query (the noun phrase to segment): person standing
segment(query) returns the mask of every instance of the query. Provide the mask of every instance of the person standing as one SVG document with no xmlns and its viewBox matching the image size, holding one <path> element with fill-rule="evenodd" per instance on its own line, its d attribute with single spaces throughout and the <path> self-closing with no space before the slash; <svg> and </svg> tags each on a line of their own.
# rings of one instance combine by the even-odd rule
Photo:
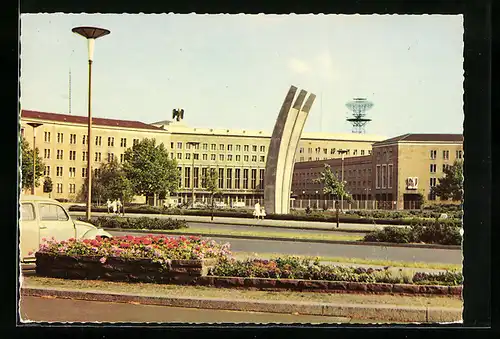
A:
<svg viewBox="0 0 500 339">
<path fill-rule="evenodd" d="M 108 198 L 106 203 L 107 205 L 107 212 L 109 215 L 112 205 L 112 203 L 111 202 Z"/>
<path fill-rule="evenodd" d="M 259 219 L 260 217 L 261 211 L 260 207 L 260 203 L 258 202 L 257 201 L 254 207 L 254 211 L 253 214 L 255 218 Z"/>
<path fill-rule="evenodd" d="M 117 201 L 117 213 L 119 216 L 122 211 L 123 209 L 123 206 L 119 198 Z"/>
<path fill-rule="evenodd" d="M 112 207 L 113 214 L 116 214 L 117 210 L 117 201 L 115 200 L 113 200 L 112 205 L 111 203 Z"/>
</svg>

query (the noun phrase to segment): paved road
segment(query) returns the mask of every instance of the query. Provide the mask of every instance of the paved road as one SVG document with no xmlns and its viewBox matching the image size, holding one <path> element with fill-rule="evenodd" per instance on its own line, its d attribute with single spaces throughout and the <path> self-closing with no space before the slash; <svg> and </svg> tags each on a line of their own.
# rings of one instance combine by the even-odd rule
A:
<svg viewBox="0 0 500 339">
<path fill-rule="evenodd" d="M 339 257 L 390 260 L 395 261 L 436 263 L 457 264 L 462 264 L 462 254 L 460 249 L 455 250 L 449 249 L 411 248 L 403 247 L 387 247 L 375 245 L 362 245 L 311 243 L 288 241 L 278 240 L 280 241 L 243 239 L 222 238 L 210 237 L 218 242 L 230 242 L 232 252 L 280 253 L 294 255 L 332 257 Z M 122 236 L 126 234 L 137 235 L 144 235 L 144 233 L 124 232 L 111 231 L 110 233 L 115 236 Z"/>
<path fill-rule="evenodd" d="M 20 303 L 20 311 L 21 319 L 39 322 L 149 322 L 157 323 L 174 322 L 207 323 L 341 323 L 354 322 L 350 318 L 268 313 L 197 309 L 161 306 L 89 301 L 23 296 Z"/>
</svg>

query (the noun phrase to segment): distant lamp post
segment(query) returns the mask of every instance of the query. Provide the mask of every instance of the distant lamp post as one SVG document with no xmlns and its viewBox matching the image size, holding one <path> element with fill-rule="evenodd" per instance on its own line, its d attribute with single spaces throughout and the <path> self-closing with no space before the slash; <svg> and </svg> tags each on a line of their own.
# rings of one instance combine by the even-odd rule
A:
<svg viewBox="0 0 500 339">
<path fill-rule="evenodd" d="M 92 172 L 91 151 L 92 137 L 91 139 L 92 121 L 91 106 L 92 72 L 92 67 L 94 50 L 95 40 L 106 35 L 110 34 L 110 30 L 94 27 L 76 27 L 72 29 L 72 32 L 80 35 L 87 39 L 88 45 L 88 124 L 87 147 L 87 206 L 86 217 L 89 221 L 91 217 L 91 185 L 92 181 L 91 176 Z"/>
<path fill-rule="evenodd" d="M 343 186 L 344 184 L 344 156 L 348 151 L 344 149 L 340 149 L 339 148 L 338 153 L 341 154 L 341 180 Z M 340 207 L 342 213 L 343 211 L 343 195 L 341 195 L 341 205 Z"/>
<path fill-rule="evenodd" d="M 29 126 L 33 127 L 33 180 L 31 192 L 32 195 L 35 195 L 36 174 L 36 128 L 43 125 L 42 123 L 28 123 Z"/>
<path fill-rule="evenodd" d="M 194 153 L 193 151 L 192 156 L 191 174 L 192 180 L 191 179 L 192 188 L 192 208 L 194 208 L 195 198 L 194 171 Z M 201 143 L 198 142 L 187 142 L 187 145 L 189 145 L 193 147 L 193 149 Z"/>
<path fill-rule="evenodd" d="M 316 192 L 316 208 L 319 209 L 319 197 L 318 193 L 319 193 L 316 189 L 315 194 Z"/>
<path fill-rule="evenodd" d="M 367 187 L 366 189 L 365 187 L 365 210 L 367 210 L 368 193 L 370 190 L 371 192 L 371 188 Z"/>
</svg>

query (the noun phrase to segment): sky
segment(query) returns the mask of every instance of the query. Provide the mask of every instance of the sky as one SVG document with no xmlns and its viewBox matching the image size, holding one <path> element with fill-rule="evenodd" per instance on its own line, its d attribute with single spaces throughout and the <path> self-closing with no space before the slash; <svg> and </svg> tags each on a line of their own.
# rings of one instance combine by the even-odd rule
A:
<svg viewBox="0 0 500 339">
<path fill-rule="evenodd" d="M 171 119 L 173 108 L 183 108 L 185 124 L 195 127 L 202 127 L 272 131 L 285 96 L 291 84 L 317 95 L 304 129 L 308 132 L 350 133 L 353 127 L 345 120 L 351 115 L 345 104 L 356 97 L 365 97 L 375 105 L 367 113 L 367 117 L 373 119 L 366 127 L 366 133 L 390 137 L 408 133 L 463 133 L 463 17 L 459 15 L 263 15 L 92 14 L 22 14 L 21 19 L 21 87 L 20 102 L 23 109 L 69 114 L 69 73 L 71 69 L 71 114 L 87 116 L 88 57 L 86 40 L 70 31 L 75 26 L 95 26 L 109 29 L 112 33 L 96 41 L 92 77 L 92 111 L 94 117 L 142 121 L 148 123 Z"/>
</svg>

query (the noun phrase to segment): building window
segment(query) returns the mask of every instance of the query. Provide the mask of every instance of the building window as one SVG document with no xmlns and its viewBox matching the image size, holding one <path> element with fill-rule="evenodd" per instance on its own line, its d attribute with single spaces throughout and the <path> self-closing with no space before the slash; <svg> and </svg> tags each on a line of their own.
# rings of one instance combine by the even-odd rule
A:
<svg viewBox="0 0 500 339">
<path fill-rule="evenodd" d="M 235 188 L 236 189 L 240 189 L 240 176 L 241 170 L 239 169 L 235 169 L 235 183 L 234 181 L 235 185 L 234 184 Z"/>
<path fill-rule="evenodd" d="M 265 171 L 264 169 L 260 169 L 259 172 L 259 189 L 263 190 L 264 188 L 264 171 Z"/>
<path fill-rule="evenodd" d="M 102 142 L 102 137 L 100 136 L 96 136 L 96 140 L 95 143 L 97 146 L 101 146 Z"/>
<path fill-rule="evenodd" d="M 182 159 L 182 153 L 177 153 L 177 159 Z"/>
<path fill-rule="evenodd" d="M 211 144 L 211 150 L 214 151 L 216 150 L 216 144 Z"/>
<path fill-rule="evenodd" d="M 76 193 L 76 185 L 74 184 L 69 184 L 69 193 Z"/>
<path fill-rule="evenodd" d="M 260 156 L 260 162 L 265 162 L 265 156 Z"/>
<path fill-rule="evenodd" d="M 99 161 L 100 163 L 101 159 L 101 152 L 95 152 L 95 160 L 93 161 Z"/>
<path fill-rule="evenodd" d="M 76 151 L 74 151 L 70 150 L 69 156 L 69 160 L 76 160 Z"/>
<path fill-rule="evenodd" d="M 114 159 L 114 153 L 108 153 L 107 156 L 107 160 L 108 162 L 112 162 Z"/>
<path fill-rule="evenodd" d="M 190 177 L 191 173 L 190 172 L 191 168 L 189 167 L 185 167 L 184 170 L 184 187 L 186 188 L 190 188 Z"/>
<path fill-rule="evenodd" d="M 70 134 L 70 144 L 76 144 L 76 134 Z"/>
<path fill-rule="evenodd" d="M 223 168 L 219 168 L 218 173 L 219 171 L 218 176 L 218 187 L 219 189 L 223 189 L 224 187 L 223 188 L 224 178 L 224 170 Z"/>
<path fill-rule="evenodd" d="M 312 157 L 308 157 L 308 161 L 312 161 Z"/>
<path fill-rule="evenodd" d="M 125 138 L 121 138 L 120 143 L 120 147 L 127 147 L 127 139 Z"/>
<path fill-rule="evenodd" d="M 185 156 L 185 158 L 186 160 L 190 160 L 191 158 L 191 154 L 190 153 L 186 153 Z"/>
<path fill-rule="evenodd" d="M 241 156 L 240 155 L 236 155 L 236 161 L 241 161 Z"/>
<path fill-rule="evenodd" d="M 257 170 L 255 169 L 251 169 L 251 189 L 256 189 L 256 182 Z"/>
<path fill-rule="evenodd" d="M 63 150 L 57 150 L 57 152 L 56 159 L 61 160 L 63 159 Z"/>
<path fill-rule="evenodd" d="M 219 150 L 222 151 L 224 151 L 224 144 L 220 144 L 219 146 Z"/>
<path fill-rule="evenodd" d="M 241 151 L 241 145 L 236 145 L 236 151 Z"/>
<path fill-rule="evenodd" d="M 216 154 L 211 154 L 211 161 L 215 161 L 216 159 Z"/>
<path fill-rule="evenodd" d="M 372 150 L 368 150 L 368 154 L 371 155 L 372 154 Z"/>
<path fill-rule="evenodd" d="M 177 149 L 182 149 L 182 142 L 178 142 L 177 145 Z"/>
<path fill-rule="evenodd" d="M 230 154 L 228 154 L 227 157 L 227 161 L 232 161 L 232 157 L 234 157 Z"/>
<path fill-rule="evenodd" d="M 228 146 L 227 144 L 227 151 L 232 151 L 233 147 L 230 143 Z"/>
<path fill-rule="evenodd" d="M 443 153 L 443 159 L 445 160 L 449 160 L 449 150 L 444 150 Z"/>
<path fill-rule="evenodd" d="M 82 143 L 84 146 L 87 142 L 87 135 L 83 135 L 82 138 Z"/>
<path fill-rule="evenodd" d="M 70 178 L 74 178 L 76 174 L 76 168 L 74 167 L 70 167 L 69 170 L 69 176 Z"/>
<path fill-rule="evenodd" d="M 381 174 L 381 167 L 380 165 L 376 165 L 376 176 L 375 180 L 376 184 L 376 188 L 378 189 L 380 188 Z"/>
<path fill-rule="evenodd" d="M 436 178 L 430 178 L 430 187 L 435 187 L 436 185 Z"/>
<path fill-rule="evenodd" d="M 63 173 L 63 167 L 59 166 L 57 166 L 56 169 L 56 176 L 61 177 L 62 177 Z"/>
<path fill-rule="evenodd" d="M 445 170 L 449 169 L 451 166 L 447 164 L 443 164 L 442 168 L 442 172 L 445 172 Z"/>
<path fill-rule="evenodd" d="M 320 147 L 316 147 L 315 149 L 315 153 L 318 154 L 321 152 L 321 148 Z"/>
<path fill-rule="evenodd" d="M 232 189 L 232 169 L 230 168 L 229 167 L 226 171 L 227 176 L 226 183 L 226 188 L 228 189 Z"/>
<path fill-rule="evenodd" d="M 195 188 L 199 188 L 199 169 L 198 167 L 194 167 L 193 170 L 193 187 Z"/>
<path fill-rule="evenodd" d="M 56 187 L 57 193 L 63 193 L 63 184 L 61 183 L 57 183 Z"/>
<path fill-rule="evenodd" d="M 436 173 L 436 164 L 430 164 L 430 173 Z"/>
<path fill-rule="evenodd" d="M 302 146 L 299 150 L 299 153 L 304 153 L 304 149 Z"/>
<path fill-rule="evenodd" d="M 188 142 L 187 141 L 185 149 L 188 150 L 192 149 L 191 148 L 191 146 L 192 144 Z"/>
<path fill-rule="evenodd" d="M 253 152 L 257 152 L 257 145 L 252 145 L 252 150 Z"/>
<path fill-rule="evenodd" d="M 175 155 L 172 151 L 170 154 L 170 158 L 173 159 L 175 158 Z"/>
<path fill-rule="evenodd" d="M 361 156 L 365 155 L 365 150 L 361 150 Z"/>
<path fill-rule="evenodd" d="M 252 162 L 256 162 L 257 160 L 257 156 L 256 155 L 252 155 Z"/>
<path fill-rule="evenodd" d="M 87 161 L 88 157 L 88 152 L 84 151 L 82 153 L 82 161 Z"/>
<path fill-rule="evenodd" d="M 120 163 L 123 163 L 124 159 L 124 154 L 120 154 Z"/>
<path fill-rule="evenodd" d="M 64 136 L 63 133 L 57 133 L 57 142 L 59 143 L 63 143 Z"/>
<path fill-rule="evenodd" d="M 139 139 L 133 139 L 133 146 L 134 146 L 138 144 L 139 144 Z"/>
<path fill-rule="evenodd" d="M 260 146 L 260 152 L 265 152 L 265 146 L 261 145 L 263 146 Z"/>
<path fill-rule="evenodd" d="M 179 176 L 179 188 L 182 188 L 182 167 L 179 166 L 178 168 Z"/>
<path fill-rule="evenodd" d="M 202 179 L 201 182 L 201 187 L 204 188 L 206 187 L 207 168 L 205 167 L 204 166 L 201 170 Z"/>
<path fill-rule="evenodd" d="M 208 155 L 206 154 L 202 154 L 202 160 L 206 160 L 204 161 L 208 160 Z"/>
<path fill-rule="evenodd" d="M 88 177 L 87 176 L 87 168 L 82 168 L 82 178 Z"/>
<path fill-rule="evenodd" d="M 220 161 L 224 161 L 224 154 L 219 154 L 219 159 Z"/>
<path fill-rule="evenodd" d="M 248 152 L 249 150 L 249 145 L 244 145 L 244 152 Z"/>
<path fill-rule="evenodd" d="M 243 172 L 243 189 L 248 189 L 248 174 L 249 170 L 248 169 L 244 169 Z"/>
<path fill-rule="evenodd" d="M 199 160 L 199 154 L 197 153 L 193 153 L 193 160 Z"/>
<path fill-rule="evenodd" d="M 51 133 L 49 132 L 44 132 L 44 141 L 50 143 L 51 139 Z"/>
<path fill-rule="evenodd" d="M 44 176 L 50 176 L 50 166 L 46 165 L 44 168 Z"/>
<path fill-rule="evenodd" d="M 244 155 L 244 162 L 248 162 L 249 160 L 249 156 L 248 155 Z"/>
<path fill-rule="evenodd" d="M 389 164 L 388 167 L 388 182 L 387 184 L 388 188 L 392 188 L 393 182 L 393 164 Z"/>
<path fill-rule="evenodd" d="M 202 148 L 204 150 L 208 150 L 208 144 L 207 143 L 203 143 Z"/>
<path fill-rule="evenodd" d="M 462 150 L 457 150 L 456 153 L 456 158 L 458 159 L 462 159 Z"/>
<path fill-rule="evenodd" d="M 435 160 L 437 156 L 437 151 L 435 150 L 431 150 L 430 153 L 430 159 Z"/>
<path fill-rule="evenodd" d="M 52 150 L 48 149 L 44 149 L 44 158 L 46 159 L 50 159 L 50 154 L 51 152 L 50 151 Z"/>
<path fill-rule="evenodd" d="M 94 168 L 94 176 L 97 178 L 100 176 L 101 172 L 100 168 L 96 168 L 95 170 Z"/>
</svg>

